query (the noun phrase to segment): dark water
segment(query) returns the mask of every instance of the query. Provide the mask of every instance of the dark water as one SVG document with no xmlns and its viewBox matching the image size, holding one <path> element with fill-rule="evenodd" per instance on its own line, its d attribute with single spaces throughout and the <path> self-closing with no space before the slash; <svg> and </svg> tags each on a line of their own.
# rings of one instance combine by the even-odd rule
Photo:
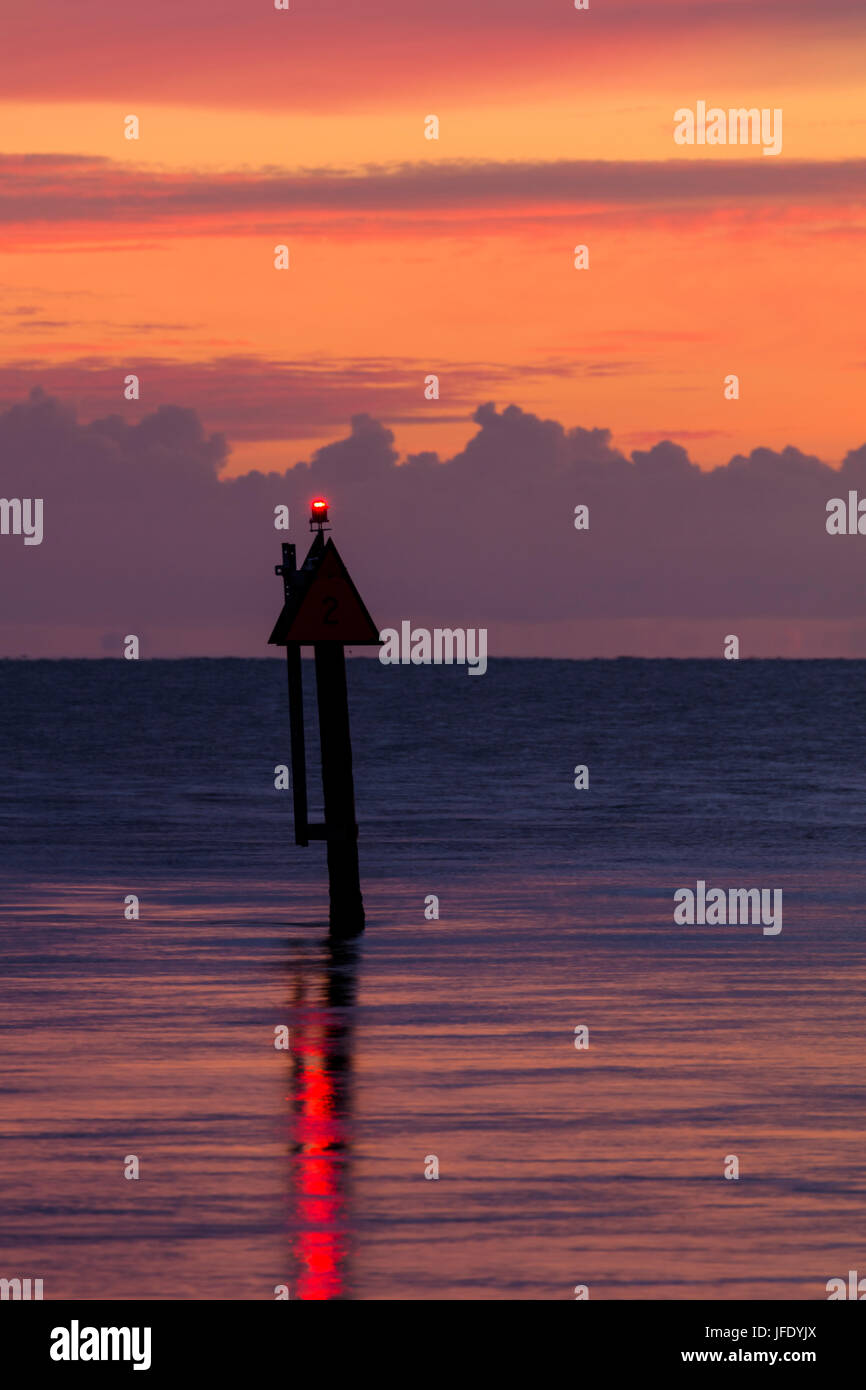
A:
<svg viewBox="0 0 866 1390">
<path fill-rule="evenodd" d="M 823 1298 L 827 1278 L 866 1269 L 863 876 L 866 747 L 860 719 L 866 662 L 493 661 L 482 678 L 460 669 L 349 664 L 367 932 L 356 944 L 328 947 L 323 845 L 292 845 L 290 793 L 273 789 L 274 765 L 288 761 L 284 673 L 280 661 L 0 662 L 0 1048 L 0 1276 L 43 1277 L 46 1297 L 267 1298 L 283 1283 L 293 1298 L 570 1298 L 585 1283 L 592 1298 Z M 760 925 L 675 926 L 672 893 L 702 878 L 712 886 L 783 889 L 783 931 L 764 937 Z M 291 1028 L 290 1051 L 274 1049 L 274 1028 Z M 124 920 L 126 895 L 140 897 L 140 920 Z M 574 789 L 574 765 L 589 765 L 589 789 Z M 722 1176 L 727 1155 L 739 1157 L 739 1181 Z M 140 1157 L 139 1181 L 122 1176 L 130 1154 Z M 439 920 L 423 916 L 428 894 L 440 898 Z M 578 1025 L 589 1027 L 589 1048 L 573 1047 Z M 424 1180 L 434 1154 L 440 1179 Z"/>
</svg>

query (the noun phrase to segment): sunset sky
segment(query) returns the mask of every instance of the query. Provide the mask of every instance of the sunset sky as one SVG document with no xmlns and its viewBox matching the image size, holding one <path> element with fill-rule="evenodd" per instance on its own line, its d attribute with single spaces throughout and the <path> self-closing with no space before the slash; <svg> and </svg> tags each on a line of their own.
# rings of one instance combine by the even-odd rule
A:
<svg viewBox="0 0 866 1390">
<path fill-rule="evenodd" d="M 83 420 L 118 411 L 131 421 L 164 402 L 197 408 L 206 429 L 226 432 L 232 451 L 227 472 L 286 468 L 345 431 L 354 412 L 368 412 L 394 430 L 398 452 L 454 453 L 475 433 L 470 414 L 482 402 L 512 403 L 570 426 L 605 426 L 625 451 L 672 437 L 704 468 L 756 447 L 792 444 L 833 464 L 862 442 L 866 133 L 862 88 L 866 12 L 857 0 L 595 1 L 583 12 L 566 0 L 466 0 L 293 1 L 287 13 L 263 1 L 150 0 L 142 5 L 49 3 L 8 7 L 0 25 L 3 271 L 0 304 L 0 404 L 21 400 L 35 383 L 77 407 Z M 759 148 L 679 148 L 672 140 L 674 110 L 697 103 L 783 109 L 783 153 L 765 158 Z M 125 373 L 141 375 L 141 402 L 123 401 Z M 273 269 L 273 247 L 289 244 L 291 270 Z M 573 269 L 575 244 L 590 246 L 590 271 Z M 741 400 L 724 400 L 723 378 L 740 375 Z M 426 374 L 440 376 L 440 400 L 424 400 Z M 124 139 L 124 116 L 139 116 L 140 139 Z M 426 115 L 439 116 L 440 140 L 424 139 Z"/>
<path fill-rule="evenodd" d="M 866 364 L 866 113 L 862 93 L 866 13 L 861 0 L 660 0 L 592 0 L 587 11 L 566 0 L 378 0 L 294 0 L 286 12 L 266 0 L 49 3 L 8 7 L 0 23 L 4 76 L 0 106 L 0 494 L 45 498 L 45 544 L 1 538 L 2 584 L 20 598 L 0 616 L 0 654 L 114 655 L 123 632 L 143 633 L 146 655 L 261 655 L 274 618 L 274 505 L 292 505 L 294 540 L 307 540 L 304 512 L 315 489 L 331 496 L 337 538 L 380 627 L 412 619 L 490 626 L 491 655 L 719 655 L 726 631 L 746 633 L 744 655 L 866 655 L 859 542 L 825 534 L 826 499 L 866 481 L 863 381 Z M 698 105 L 782 110 L 782 149 L 675 143 L 675 112 Z M 592 530 L 575 544 L 574 504 L 594 504 Z M 289 246 L 290 269 L 274 269 L 275 247 Z M 127 375 L 140 378 L 140 400 L 124 399 Z M 589 247 L 589 269 L 574 269 L 575 246 Z M 740 399 L 725 399 L 725 377 L 739 377 Z M 424 398 L 429 374 L 439 377 L 439 399 Z M 425 139 L 427 117 L 439 118 L 439 140 Z M 139 120 L 139 139 L 124 138 L 128 116 Z"/>
</svg>

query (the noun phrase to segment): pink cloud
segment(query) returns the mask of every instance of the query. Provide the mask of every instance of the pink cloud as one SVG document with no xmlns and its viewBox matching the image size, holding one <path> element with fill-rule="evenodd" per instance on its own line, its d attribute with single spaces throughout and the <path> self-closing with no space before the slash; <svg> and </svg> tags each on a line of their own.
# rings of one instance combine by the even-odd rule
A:
<svg viewBox="0 0 866 1390">
<path fill-rule="evenodd" d="M 183 362 L 138 355 L 124 359 L 87 356 L 50 365 L 42 358 L 0 364 L 0 404 L 10 404 L 37 386 L 59 394 L 87 416 L 121 409 L 125 418 L 135 419 L 152 412 L 157 405 L 183 398 L 215 427 L 240 440 L 308 439 L 332 434 L 334 420 L 347 420 L 359 411 L 373 413 L 392 424 L 468 420 L 479 398 L 507 388 L 514 380 L 593 377 L 628 374 L 640 368 L 637 363 L 622 358 L 600 359 L 553 358 L 528 364 L 493 364 L 450 360 L 439 379 L 447 394 L 448 408 L 424 401 L 423 386 L 431 364 L 410 359 L 271 360 L 252 354 L 230 354 L 203 361 Z M 123 396 L 124 379 L 131 371 L 140 377 L 141 402 L 126 402 Z"/>
<path fill-rule="evenodd" d="M 368 225 L 381 234 L 382 216 L 446 216 L 476 220 L 480 214 L 524 218 L 581 210 L 582 214 L 614 209 L 641 210 L 642 217 L 732 209 L 744 218 L 754 217 L 755 207 L 774 209 L 787 218 L 799 205 L 800 215 L 812 218 L 815 204 L 850 208 L 852 217 L 859 216 L 866 160 L 772 162 L 751 159 L 718 162 L 670 159 L 665 161 L 451 161 L 367 167 L 362 173 L 335 169 L 234 171 L 217 174 L 129 167 L 104 159 L 85 157 L 0 155 L 0 225 L 31 230 L 62 224 L 67 238 L 82 228 L 86 235 L 140 241 L 143 228 L 199 235 L 283 228 L 289 215 L 295 229 L 301 217 L 344 219 L 354 234 L 364 230 L 365 215 L 375 219 Z M 426 219 L 418 227 L 428 234 Z"/>
<path fill-rule="evenodd" d="M 765 65 L 773 69 L 774 41 L 783 30 L 787 41 L 778 58 L 789 72 L 795 57 L 792 39 L 832 35 L 853 41 L 864 32 L 860 0 L 754 0 L 678 0 L 604 0 L 579 13 L 568 0 L 476 0 L 438 0 L 433 10 L 426 0 L 379 0 L 376 5 L 293 0 L 289 12 L 275 12 L 271 0 L 253 6 L 232 0 L 149 0 L 145 6 L 120 5 L 113 0 L 89 0 L 85 12 L 64 0 L 43 0 L 37 5 L 8 6 L 2 22 L 5 95 L 45 100 L 135 100 L 283 109 L 357 109 L 359 98 L 380 105 L 431 91 L 446 101 L 462 89 L 477 99 L 501 100 L 504 81 L 510 90 L 549 89 L 552 73 L 596 74 L 602 65 L 616 78 L 646 58 L 647 45 L 691 44 L 697 50 L 717 35 L 733 35 L 739 44 L 764 43 Z M 801 64 L 807 61 L 807 43 L 802 44 Z"/>
</svg>

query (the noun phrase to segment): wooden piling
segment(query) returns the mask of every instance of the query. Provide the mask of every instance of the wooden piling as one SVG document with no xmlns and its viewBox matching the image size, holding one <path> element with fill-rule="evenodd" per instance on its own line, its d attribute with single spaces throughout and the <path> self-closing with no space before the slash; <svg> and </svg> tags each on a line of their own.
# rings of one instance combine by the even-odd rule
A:
<svg viewBox="0 0 866 1390">
<path fill-rule="evenodd" d="M 342 644 L 331 642 L 314 643 L 330 902 L 330 930 L 332 936 L 351 937 L 364 931 L 365 920 L 360 883 L 358 848 L 358 829 L 356 821 L 345 653 Z"/>
</svg>

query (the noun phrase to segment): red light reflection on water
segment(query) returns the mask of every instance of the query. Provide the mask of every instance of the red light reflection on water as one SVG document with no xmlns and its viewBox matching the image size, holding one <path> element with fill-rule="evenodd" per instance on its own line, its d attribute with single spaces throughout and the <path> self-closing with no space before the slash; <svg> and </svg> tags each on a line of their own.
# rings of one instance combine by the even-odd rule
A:
<svg viewBox="0 0 866 1390">
<path fill-rule="evenodd" d="M 345 1267 L 348 1247 L 347 1232 L 348 1217 L 345 1187 L 348 1153 L 349 1008 L 354 994 L 354 979 L 343 970 L 346 948 L 336 961 L 333 946 L 324 965 L 298 967 L 295 977 L 295 1009 L 291 1051 L 294 1066 L 290 1099 L 293 1111 L 292 1136 L 293 1141 L 292 1182 L 296 1297 L 308 1300 L 334 1300 L 346 1295 Z"/>
</svg>

